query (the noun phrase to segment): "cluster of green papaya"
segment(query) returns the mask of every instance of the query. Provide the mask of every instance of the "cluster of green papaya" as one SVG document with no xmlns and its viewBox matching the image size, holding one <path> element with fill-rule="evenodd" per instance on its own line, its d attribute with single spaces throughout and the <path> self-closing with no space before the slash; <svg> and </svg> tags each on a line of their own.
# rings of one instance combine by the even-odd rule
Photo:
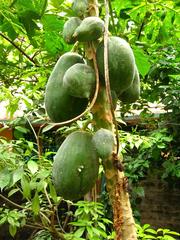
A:
<svg viewBox="0 0 180 240">
<path fill-rule="evenodd" d="M 103 159 L 107 158 L 112 154 L 114 147 L 114 135 L 108 130 L 104 129 L 100 129 L 93 135 L 88 132 L 82 131 L 78 131 L 71 134 L 67 137 L 60 147 L 54 159 L 53 166 L 53 181 L 58 194 L 66 199 L 73 200 L 80 198 L 91 189 L 97 179 L 99 166 L 99 158 Z M 94 93 L 96 84 L 96 74 L 94 68 L 88 64 L 86 60 L 80 54 L 73 52 L 69 52 L 64 54 L 60 57 L 51 73 L 46 86 L 45 95 L 45 105 L 46 111 L 50 119 L 54 122 L 63 122 L 72 119 L 85 111 Z M 108 58 L 110 86 L 114 110 L 116 107 L 116 103 L 118 99 L 125 103 L 130 103 L 135 101 L 139 98 L 140 92 L 140 83 L 139 76 L 132 49 L 128 43 L 120 37 L 110 36 L 108 40 Z M 101 84 L 105 84 L 104 67 L 104 44 L 103 39 L 104 23 L 100 18 L 92 16 L 88 16 L 88 0 L 74 0 L 72 6 L 75 16 L 71 17 L 65 22 L 63 30 L 63 37 L 66 43 L 73 44 L 78 41 L 83 43 L 95 41 L 97 46 L 96 51 L 96 56 Z"/>
</svg>

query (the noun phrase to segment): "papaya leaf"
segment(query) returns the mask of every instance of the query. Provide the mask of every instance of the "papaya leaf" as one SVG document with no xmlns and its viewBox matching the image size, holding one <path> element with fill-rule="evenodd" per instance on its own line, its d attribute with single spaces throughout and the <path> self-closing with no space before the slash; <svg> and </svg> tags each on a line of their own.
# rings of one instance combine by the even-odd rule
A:
<svg viewBox="0 0 180 240">
<path fill-rule="evenodd" d="M 145 76 L 148 72 L 149 72 L 150 68 L 151 65 L 150 65 L 148 57 L 144 52 L 142 49 L 138 48 L 133 48 L 133 50 L 135 57 L 137 67 L 140 73 L 144 78 Z"/>
</svg>

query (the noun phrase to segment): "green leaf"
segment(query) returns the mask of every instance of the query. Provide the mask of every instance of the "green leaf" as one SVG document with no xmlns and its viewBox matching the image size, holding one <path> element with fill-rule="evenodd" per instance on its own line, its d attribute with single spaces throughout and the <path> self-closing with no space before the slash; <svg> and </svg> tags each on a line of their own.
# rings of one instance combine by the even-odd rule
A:
<svg viewBox="0 0 180 240">
<path fill-rule="evenodd" d="M 10 184 L 11 176 L 11 174 L 7 168 L 3 169 L 0 173 L 0 189 L 2 190 Z"/>
<path fill-rule="evenodd" d="M 9 232 L 12 237 L 14 237 L 15 236 L 17 231 L 17 227 L 14 225 L 9 225 Z"/>
<path fill-rule="evenodd" d="M 34 161 L 30 160 L 29 162 L 28 160 L 27 166 L 31 173 L 34 174 L 38 171 L 38 164 Z"/>
<path fill-rule="evenodd" d="M 8 193 L 8 197 L 12 196 L 13 194 L 19 191 L 19 189 L 13 189 Z"/>
<path fill-rule="evenodd" d="M 54 124 L 50 124 L 46 126 L 42 129 L 42 133 L 44 133 L 50 130 L 54 127 Z"/>
<path fill-rule="evenodd" d="M 5 216 L 1 218 L 0 221 L 0 225 L 2 225 L 7 221 L 7 217 Z"/>
<path fill-rule="evenodd" d="M 101 222 L 98 222 L 98 224 L 100 227 L 101 228 L 105 231 L 106 229 L 105 225 Z"/>
<path fill-rule="evenodd" d="M 31 196 L 31 192 L 29 180 L 27 176 L 26 175 L 23 175 L 22 179 L 21 177 L 21 186 L 23 191 L 23 195 L 25 198 L 29 198 Z"/>
<path fill-rule="evenodd" d="M 40 210 L 40 202 L 38 192 L 36 191 L 35 195 L 32 201 L 32 210 L 34 214 L 34 215 L 38 215 Z"/>
<path fill-rule="evenodd" d="M 88 236 L 90 240 L 92 238 L 94 234 L 93 229 L 92 227 L 87 226 L 86 229 L 88 233 L 89 236 Z"/>
<path fill-rule="evenodd" d="M 81 237 L 83 234 L 85 230 L 85 227 L 83 227 L 79 228 L 79 229 L 75 231 L 74 236 L 77 237 Z"/>
<path fill-rule="evenodd" d="M 16 170 L 12 173 L 12 182 L 11 186 L 12 186 L 21 179 L 24 173 L 24 171 L 22 167 Z"/>
<path fill-rule="evenodd" d="M 51 0 L 51 2 L 52 6 L 58 9 L 62 8 L 61 7 L 61 4 L 65 1 L 63 0 Z"/>
<path fill-rule="evenodd" d="M 50 181 L 49 185 L 50 191 L 50 195 L 54 202 L 57 203 L 58 201 L 57 194 L 55 188 Z"/>
<path fill-rule="evenodd" d="M 42 22 L 45 30 L 48 31 L 52 32 L 54 31 L 58 33 L 61 31 L 62 31 L 64 23 L 64 22 L 63 18 L 58 17 L 57 15 L 51 14 L 45 14 L 42 18 Z"/>
<path fill-rule="evenodd" d="M 26 128 L 21 126 L 16 126 L 15 129 L 16 130 L 26 134 L 26 133 L 30 130 Z"/>
<path fill-rule="evenodd" d="M 13 217 L 9 216 L 8 215 L 7 220 L 9 224 L 14 226 L 15 224 L 15 219 Z"/>
<path fill-rule="evenodd" d="M 133 48 L 133 50 L 135 57 L 137 67 L 139 72 L 143 77 L 149 72 L 150 68 L 151 65 L 150 65 L 148 57 L 144 52 L 142 49 L 138 48 Z"/>
</svg>

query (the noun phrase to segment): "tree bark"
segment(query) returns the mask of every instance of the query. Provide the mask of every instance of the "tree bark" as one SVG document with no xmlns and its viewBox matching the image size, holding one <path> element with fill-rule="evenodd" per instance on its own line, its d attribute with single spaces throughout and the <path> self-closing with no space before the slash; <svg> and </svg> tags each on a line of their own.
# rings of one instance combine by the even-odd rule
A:
<svg viewBox="0 0 180 240">
<path fill-rule="evenodd" d="M 122 167 L 121 169 L 122 164 L 121 160 L 117 156 L 115 153 L 112 153 L 111 157 L 103 160 L 103 165 L 105 173 L 106 181 L 106 187 L 109 194 L 110 201 L 112 205 L 113 213 L 113 219 L 114 227 L 116 234 L 116 240 L 137 240 L 137 236 L 136 231 L 135 224 L 129 199 L 129 196 L 127 188 L 127 179 L 124 174 Z M 109 105 L 108 97 L 107 96 L 105 87 L 100 86 L 99 94 L 95 104 L 92 110 L 94 118 L 94 124 L 96 129 L 103 128 L 110 129 L 108 130 L 114 131 L 113 119 L 112 118 L 111 109 Z"/>
<path fill-rule="evenodd" d="M 115 152 L 107 159 L 103 159 L 103 165 L 105 173 L 106 181 L 106 186 L 109 196 L 110 201 L 112 205 L 113 213 L 113 223 L 116 234 L 116 240 L 137 240 L 137 236 L 136 231 L 135 224 L 130 203 L 129 196 L 127 189 L 127 179 L 124 174 L 121 161 Z M 94 123 L 95 129 L 105 128 L 114 132 L 117 130 L 114 127 L 114 113 L 112 113 L 111 99 L 109 99 L 108 93 L 110 89 L 107 90 L 107 84 L 106 87 L 99 85 L 99 91 L 97 99 L 92 109 L 94 119 Z M 89 16 L 99 16 L 98 4 L 98 0 L 89 0 Z"/>
</svg>

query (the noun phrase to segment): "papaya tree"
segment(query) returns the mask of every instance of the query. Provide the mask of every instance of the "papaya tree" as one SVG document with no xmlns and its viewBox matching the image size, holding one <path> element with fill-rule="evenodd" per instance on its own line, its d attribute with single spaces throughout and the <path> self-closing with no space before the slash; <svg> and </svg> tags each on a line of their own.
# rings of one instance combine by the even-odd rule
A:
<svg viewBox="0 0 180 240">
<path fill-rule="evenodd" d="M 94 0 L 85 1 L 73 0 L 72 7 L 75 16 L 70 17 L 64 25 L 63 32 L 63 38 L 69 44 L 75 44 L 71 52 L 67 52 L 60 57 L 52 71 L 46 86 L 45 99 L 45 105 L 48 116 L 52 122 L 51 126 L 61 126 L 77 120 L 87 112 L 91 112 L 93 117 L 92 121 L 93 129 L 93 133 L 89 133 L 85 128 L 83 131 L 76 131 L 70 134 L 61 145 L 54 159 L 53 168 L 53 180 L 57 193 L 66 200 L 77 200 L 85 195 L 93 186 L 97 178 L 99 165 L 98 158 L 102 158 L 102 163 L 106 179 L 106 186 L 112 206 L 114 227 L 117 240 L 137 239 L 136 230 L 129 199 L 127 187 L 128 181 L 124 174 L 122 159 L 119 155 L 119 143 L 118 128 L 115 115 L 116 101 L 118 98 L 122 101 L 131 103 L 138 99 L 140 92 L 139 74 L 132 49 L 126 40 L 116 36 L 110 36 L 109 31 L 109 2 L 104 0 L 105 12 L 105 17 L 102 21 L 99 17 L 98 1 Z"/>
</svg>

